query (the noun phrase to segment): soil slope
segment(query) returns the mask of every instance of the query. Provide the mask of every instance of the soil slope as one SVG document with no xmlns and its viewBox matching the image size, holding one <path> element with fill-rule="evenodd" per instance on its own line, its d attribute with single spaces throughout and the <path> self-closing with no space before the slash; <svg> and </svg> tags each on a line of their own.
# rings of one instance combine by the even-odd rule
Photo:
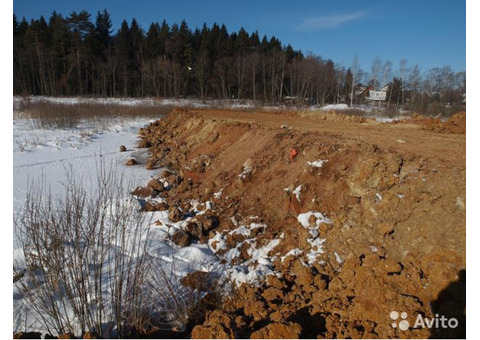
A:
<svg viewBox="0 0 480 340">
<path fill-rule="evenodd" d="M 198 240 L 205 243 L 219 231 L 233 229 L 232 217 L 238 221 L 255 215 L 269 227 L 256 236 L 261 243 L 283 235 L 282 241 L 271 253 L 276 256 L 275 269 L 281 274 L 267 278 L 259 286 L 243 285 L 221 303 L 210 305 L 208 312 L 193 322 L 191 336 L 199 338 L 222 337 L 266 338 L 319 337 L 323 338 L 338 337 L 392 337 L 465 336 L 466 202 L 466 149 L 465 130 L 465 113 L 448 122 L 421 120 L 389 124 L 332 114 L 310 115 L 288 112 L 253 112 L 176 109 L 167 117 L 140 131 L 140 147 L 149 147 L 152 155 L 147 165 L 151 169 L 167 165 L 176 175 L 176 186 L 165 194 L 169 205 L 184 208 L 189 198 L 215 202 L 208 216 L 214 216 L 216 223 Z M 417 314 L 430 318 L 437 314 L 458 318 L 459 324 L 456 329 L 414 329 Z M 403 331 L 392 327 L 391 311 L 407 312 L 410 329 Z M 306 215 L 306 225 L 302 225 L 299 215 L 310 212 L 322 212 L 332 223 L 320 223 L 315 214 Z M 228 240 L 230 248 L 238 245 L 242 238 Z M 249 259 L 248 250 L 239 255 L 239 261 Z M 292 163 L 289 158 L 293 147 L 298 153 Z M 323 244 L 313 242 L 317 231 Z M 221 198 L 213 194 L 222 190 Z M 308 256 L 316 253 L 313 262 Z"/>
</svg>

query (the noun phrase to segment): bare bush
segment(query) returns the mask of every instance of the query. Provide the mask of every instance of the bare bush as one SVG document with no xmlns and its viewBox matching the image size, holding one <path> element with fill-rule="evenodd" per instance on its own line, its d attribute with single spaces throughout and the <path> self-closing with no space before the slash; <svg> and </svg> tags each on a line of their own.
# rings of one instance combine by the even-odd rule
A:
<svg viewBox="0 0 480 340">
<path fill-rule="evenodd" d="M 81 180 L 75 177 L 73 171 L 68 174 L 63 197 L 54 197 L 45 190 L 46 184 L 33 184 L 29 190 L 25 207 L 15 220 L 15 226 L 24 254 L 24 260 L 14 264 L 14 280 L 26 305 L 36 316 L 44 329 L 53 334 L 95 332 L 106 338 L 114 336 L 123 337 L 133 330 L 144 330 L 150 327 L 170 327 L 172 319 L 182 328 L 186 323 L 185 315 L 196 302 L 193 292 L 180 287 L 173 273 L 164 269 L 164 263 L 148 254 L 149 231 L 145 219 L 145 214 L 140 213 L 136 203 L 127 198 L 122 180 L 103 165 L 98 168 L 98 178 L 92 190 L 86 191 Z"/>
<path fill-rule="evenodd" d="M 118 104 L 86 103 L 77 103 L 73 104 L 59 103 L 48 101 L 31 101 L 26 99 L 18 102 L 14 108 L 14 112 L 24 118 L 31 119 L 31 128 L 52 129 L 57 128 L 66 129 L 78 127 L 82 122 L 87 121 L 92 122 L 96 125 L 103 124 L 107 124 L 115 119 L 140 117 L 157 119 L 162 116 L 166 115 L 172 110 L 173 106 L 147 105 L 139 105 L 131 106 Z"/>
</svg>

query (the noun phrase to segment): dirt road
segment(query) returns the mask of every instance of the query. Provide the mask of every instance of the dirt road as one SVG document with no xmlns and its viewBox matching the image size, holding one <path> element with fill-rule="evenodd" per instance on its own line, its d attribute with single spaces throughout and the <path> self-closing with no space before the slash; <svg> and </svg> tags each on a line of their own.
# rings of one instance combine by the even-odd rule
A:
<svg viewBox="0 0 480 340">
<path fill-rule="evenodd" d="M 362 123 L 358 123 L 341 120 L 325 120 L 321 117 L 311 116 L 307 117 L 291 113 L 253 112 L 215 110 L 191 110 L 191 113 L 211 120 L 225 120 L 231 122 L 249 123 L 253 125 L 277 129 L 282 125 L 286 125 L 290 128 L 302 132 L 310 132 L 321 133 L 323 138 L 333 141 L 354 141 L 380 145 L 384 149 L 390 149 L 400 152 L 410 153 L 422 157 L 433 157 L 450 161 L 460 164 L 466 164 L 466 139 L 464 134 L 427 133 L 422 125 L 410 123 L 392 124 L 379 122 L 372 120 L 366 120 Z M 332 119 L 340 119 L 332 115 Z"/>
</svg>

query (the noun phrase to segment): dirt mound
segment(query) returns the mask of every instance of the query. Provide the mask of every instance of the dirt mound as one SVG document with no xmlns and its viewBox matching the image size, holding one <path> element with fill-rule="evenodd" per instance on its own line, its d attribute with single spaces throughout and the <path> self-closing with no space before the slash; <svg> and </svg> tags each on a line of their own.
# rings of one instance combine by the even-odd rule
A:
<svg viewBox="0 0 480 340">
<path fill-rule="evenodd" d="M 426 124 L 425 129 L 435 132 L 439 133 L 443 133 L 466 134 L 466 112 L 460 112 L 455 114 L 446 121 L 444 122 L 437 120 L 432 120 Z"/>
<path fill-rule="evenodd" d="M 439 298 L 446 289 L 459 280 L 459 273 L 465 270 L 465 186 L 465 135 L 453 134 L 439 135 L 408 124 L 374 125 L 353 121 L 314 119 L 295 114 L 192 110 L 174 110 L 169 116 L 141 130 L 141 145 L 151 145 L 152 162 L 169 166 L 177 175 L 168 174 L 172 189 L 160 192 L 170 207 L 179 207 L 187 213 L 189 199 L 213 203 L 204 215 L 190 226 L 188 232 L 220 254 L 224 251 L 211 239 L 220 233 L 227 235 L 225 242 L 230 249 L 237 247 L 239 255 L 231 261 L 249 261 L 253 250 L 244 246 L 246 238 L 255 237 L 257 244 L 265 244 L 274 239 L 281 240 L 271 252 L 278 277 L 268 277 L 258 286 L 244 284 L 201 324 L 193 328 L 193 337 L 317 337 L 427 337 L 432 333 L 428 328 L 402 331 L 392 327 L 391 310 L 408 312 L 408 320 L 413 326 L 417 314 L 431 318 L 449 302 Z M 228 234 L 236 226 L 233 221 L 259 219 L 264 227 L 250 230 L 248 235 Z M 299 152 L 292 162 L 289 157 L 292 147 Z M 458 127 L 463 117 L 459 115 L 451 119 Z M 461 336 L 465 328 L 458 327 L 456 335 Z"/>
<path fill-rule="evenodd" d="M 437 133 L 454 134 L 466 134 L 466 112 L 458 112 L 445 121 L 439 118 L 429 118 L 417 115 L 412 118 L 408 120 L 403 122 L 413 124 L 420 126 L 424 130 L 425 130 Z"/>
<path fill-rule="evenodd" d="M 329 121 L 346 122 L 363 123 L 368 120 L 364 117 L 360 116 L 337 113 L 334 111 L 327 111 L 315 112 L 307 111 L 303 111 L 299 114 L 303 117 L 306 117 L 312 119 Z"/>
</svg>

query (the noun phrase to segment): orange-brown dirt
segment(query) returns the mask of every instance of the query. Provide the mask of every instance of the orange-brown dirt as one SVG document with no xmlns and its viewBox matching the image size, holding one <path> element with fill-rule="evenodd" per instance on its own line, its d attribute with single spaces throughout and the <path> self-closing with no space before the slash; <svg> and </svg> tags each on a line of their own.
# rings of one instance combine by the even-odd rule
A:
<svg viewBox="0 0 480 340">
<path fill-rule="evenodd" d="M 364 119 L 352 119 L 346 116 L 320 116 L 302 115 L 292 112 L 247 112 L 220 110 L 194 110 L 176 109 L 168 116 L 141 130 L 141 146 L 151 148 L 150 168 L 166 166 L 178 176 L 174 188 L 165 194 L 169 205 L 184 206 L 189 198 L 215 202 L 207 217 L 215 219 L 215 223 L 197 226 L 198 242 L 206 242 L 215 230 L 233 229 L 230 217 L 258 216 L 269 226 L 256 237 L 267 241 L 284 233 L 283 241 L 270 253 L 277 254 L 275 268 L 281 275 L 268 277 L 258 286 L 244 284 L 192 328 L 191 337 L 204 338 L 293 338 L 297 337 L 326 338 L 385 338 L 463 337 L 465 332 L 466 214 L 466 156 L 465 113 L 457 115 L 445 123 L 432 120 L 412 120 L 405 123 L 387 124 Z M 297 215 L 311 211 L 323 212 L 333 223 L 320 225 L 320 237 L 326 239 L 323 252 L 312 266 L 305 266 L 305 255 L 310 248 L 308 230 L 297 221 Z M 456 329 L 413 329 L 417 313 L 429 318 L 438 314 L 458 318 L 459 324 Z M 391 327 L 390 311 L 407 312 L 410 329 L 404 331 Z M 280 258 L 295 247 L 304 250 L 303 255 Z M 327 160 L 321 168 L 311 167 L 307 161 Z M 290 162 L 289 155 L 292 147 L 299 151 L 294 162 Z M 299 201 L 292 191 L 302 184 Z M 222 198 L 215 198 L 213 193 L 222 189 Z M 240 240 L 228 240 L 233 247 Z"/>
</svg>

